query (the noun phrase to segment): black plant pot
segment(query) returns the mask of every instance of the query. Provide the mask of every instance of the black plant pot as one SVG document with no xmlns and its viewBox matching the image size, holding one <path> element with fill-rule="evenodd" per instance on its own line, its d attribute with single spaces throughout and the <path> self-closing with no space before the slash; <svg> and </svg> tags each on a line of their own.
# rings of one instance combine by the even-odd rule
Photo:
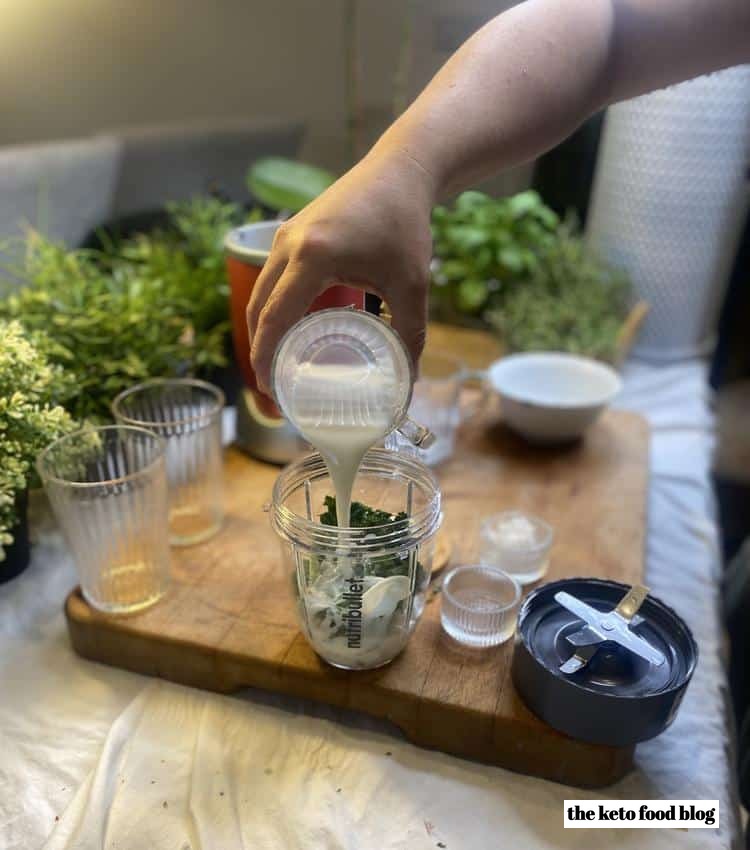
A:
<svg viewBox="0 0 750 850">
<path fill-rule="evenodd" d="M 231 359 L 229 363 L 226 367 L 218 368 L 212 370 L 205 375 L 205 379 L 216 386 L 223 391 L 225 396 L 227 405 L 235 405 L 243 386 L 241 373 L 234 359 Z"/>
<path fill-rule="evenodd" d="M 0 584 L 7 582 L 21 574 L 29 564 L 30 558 L 30 547 L 28 523 L 28 493 L 24 491 L 18 494 L 16 501 L 16 510 L 19 520 L 12 532 L 14 540 L 10 546 L 5 547 L 5 559 L 0 562 Z"/>
</svg>

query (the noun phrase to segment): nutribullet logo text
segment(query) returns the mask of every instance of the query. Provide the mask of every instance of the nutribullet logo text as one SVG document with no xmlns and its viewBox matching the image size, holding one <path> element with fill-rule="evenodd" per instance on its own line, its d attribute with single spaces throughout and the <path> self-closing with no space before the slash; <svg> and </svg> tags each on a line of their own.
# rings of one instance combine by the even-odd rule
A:
<svg viewBox="0 0 750 850">
<path fill-rule="evenodd" d="M 347 607 L 347 611 L 344 617 L 346 624 L 347 646 L 350 648 L 360 648 L 362 635 L 362 597 L 364 588 L 361 580 L 356 578 L 350 578 L 345 581 L 348 583 L 348 590 L 343 594 L 343 598 Z"/>
</svg>

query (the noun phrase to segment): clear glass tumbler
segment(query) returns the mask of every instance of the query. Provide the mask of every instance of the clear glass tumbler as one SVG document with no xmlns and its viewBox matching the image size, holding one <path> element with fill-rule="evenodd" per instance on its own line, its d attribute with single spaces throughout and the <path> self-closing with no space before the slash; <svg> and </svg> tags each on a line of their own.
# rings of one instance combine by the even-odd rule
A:
<svg viewBox="0 0 750 850">
<path fill-rule="evenodd" d="M 169 487 L 169 540 L 172 545 L 189 545 L 204 541 L 214 535 L 220 528 L 223 520 L 221 415 L 225 400 L 222 391 L 209 383 L 194 379 L 151 379 L 119 394 L 113 402 L 112 411 L 117 422 L 147 429 L 166 439 L 166 458 Z"/>
<path fill-rule="evenodd" d="M 442 521 L 440 492 L 434 476 L 420 461 L 375 448 L 366 454 L 356 479 L 353 500 L 390 514 L 394 521 L 364 528 L 341 528 L 318 521 L 326 511 L 325 499 L 334 492 L 323 458 L 317 453 L 304 457 L 281 472 L 274 487 L 271 514 L 271 522 L 281 541 L 284 568 L 289 570 L 293 599 L 301 629 L 317 654 L 332 665 L 346 669 L 372 669 L 386 664 L 401 652 L 422 613 L 432 565 L 435 535 Z"/>
<path fill-rule="evenodd" d="M 37 460 L 37 467 L 53 509 L 76 561 L 83 595 L 92 606 L 105 612 L 118 614 L 133 613 L 152 605 L 164 594 L 169 582 L 169 548 L 165 532 L 167 525 L 167 489 L 164 440 L 146 430 L 132 427 L 109 426 L 101 428 L 85 428 L 59 439 L 44 450 Z"/>
<path fill-rule="evenodd" d="M 469 647 L 482 648 L 496 646 L 508 640 L 514 633 L 521 600 L 521 587 L 514 578 L 495 568 L 478 565 L 456 567 L 444 579 L 442 588 L 441 623 L 446 633 L 456 641 Z"/>
</svg>

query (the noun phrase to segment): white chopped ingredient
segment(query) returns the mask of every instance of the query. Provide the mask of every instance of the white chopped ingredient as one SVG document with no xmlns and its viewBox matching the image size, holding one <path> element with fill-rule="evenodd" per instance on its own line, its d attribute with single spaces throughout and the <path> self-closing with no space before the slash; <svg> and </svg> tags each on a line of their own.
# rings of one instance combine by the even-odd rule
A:
<svg viewBox="0 0 750 850">
<path fill-rule="evenodd" d="M 495 526 L 488 530 L 488 536 L 497 546 L 519 549 L 536 546 L 536 534 L 534 525 L 523 515 L 517 515 L 504 518 Z"/>
</svg>

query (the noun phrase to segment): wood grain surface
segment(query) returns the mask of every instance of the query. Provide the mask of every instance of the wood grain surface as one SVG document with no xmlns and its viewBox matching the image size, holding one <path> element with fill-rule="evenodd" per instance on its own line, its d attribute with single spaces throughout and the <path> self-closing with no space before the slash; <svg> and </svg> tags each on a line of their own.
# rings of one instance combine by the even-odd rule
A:
<svg viewBox="0 0 750 850">
<path fill-rule="evenodd" d="M 377 671 L 350 673 L 333 669 L 318 658 L 297 629 L 286 570 L 265 509 L 277 471 L 230 448 L 225 459 L 227 522 L 213 540 L 190 548 L 172 550 L 174 582 L 169 595 L 150 610 L 128 618 L 112 618 L 92 610 L 77 590 L 68 597 L 66 611 L 72 644 L 83 657 L 198 687 L 228 693 L 249 685 L 359 710 L 394 722 L 414 743 L 573 785 L 602 787 L 620 778 L 631 765 L 632 751 L 585 744 L 557 733 L 525 709 L 509 678 L 513 642 L 479 653 L 458 649 L 440 632 L 439 593 L 431 593 L 424 614 L 404 653 L 388 666 Z M 438 470 L 444 499 L 444 532 L 450 540 L 452 564 L 476 561 L 480 518 L 498 510 L 517 508 L 542 516 L 555 527 L 556 537 L 547 580 L 576 576 L 600 576 L 632 583 L 643 577 L 649 430 L 637 415 L 609 411 L 577 445 L 554 449 L 531 448 L 501 426 L 496 408 L 462 432 L 455 457 Z"/>
</svg>

